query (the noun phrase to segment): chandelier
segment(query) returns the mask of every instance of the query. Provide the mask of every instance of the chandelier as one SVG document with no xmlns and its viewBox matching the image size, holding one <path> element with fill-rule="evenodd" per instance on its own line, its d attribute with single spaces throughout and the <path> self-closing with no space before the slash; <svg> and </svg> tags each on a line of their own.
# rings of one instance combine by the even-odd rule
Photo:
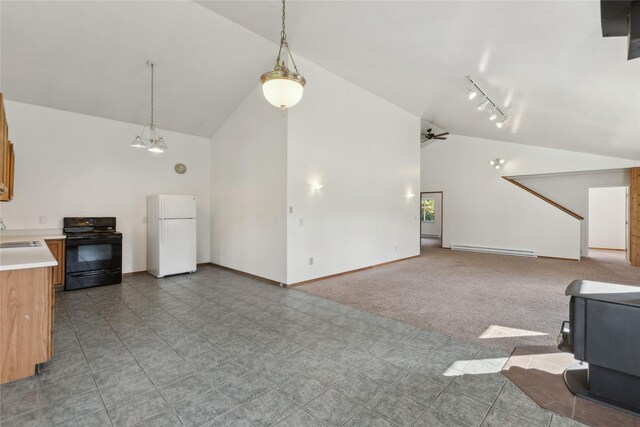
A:
<svg viewBox="0 0 640 427">
<path fill-rule="evenodd" d="M 264 96 L 269 103 L 281 109 L 284 115 L 284 110 L 294 106 L 301 100 L 306 80 L 299 72 L 292 55 L 286 38 L 285 23 L 285 0 L 282 0 L 282 25 L 280 45 L 274 69 L 263 74 L 260 78 Z M 284 59 L 281 59 L 281 54 L 284 46 L 286 50 L 295 71 L 290 71 L 285 64 Z"/>
<path fill-rule="evenodd" d="M 134 140 L 130 145 L 131 147 L 138 148 L 146 148 L 148 151 L 156 153 L 162 153 L 168 149 L 163 137 L 158 135 L 156 129 L 154 121 L 154 63 L 147 61 L 147 65 L 151 66 L 151 107 L 150 112 L 151 114 L 149 126 L 144 126 L 140 134 L 136 136 Z"/>
</svg>

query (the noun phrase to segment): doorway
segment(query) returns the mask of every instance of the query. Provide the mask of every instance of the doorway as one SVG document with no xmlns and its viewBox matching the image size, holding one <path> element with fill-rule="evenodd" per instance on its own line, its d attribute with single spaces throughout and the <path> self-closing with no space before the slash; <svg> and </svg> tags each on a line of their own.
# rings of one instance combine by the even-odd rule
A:
<svg viewBox="0 0 640 427">
<path fill-rule="evenodd" d="M 441 248 L 443 235 L 443 191 L 434 191 L 432 192 L 421 192 L 420 211 L 420 240 L 422 248 L 436 247 Z"/>
<path fill-rule="evenodd" d="M 627 201 L 628 187 L 620 187 L 589 188 L 588 193 L 588 239 L 589 257 L 602 258 L 612 261 L 616 260 L 625 261 L 628 247 L 628 205 Z"/>
</svg>

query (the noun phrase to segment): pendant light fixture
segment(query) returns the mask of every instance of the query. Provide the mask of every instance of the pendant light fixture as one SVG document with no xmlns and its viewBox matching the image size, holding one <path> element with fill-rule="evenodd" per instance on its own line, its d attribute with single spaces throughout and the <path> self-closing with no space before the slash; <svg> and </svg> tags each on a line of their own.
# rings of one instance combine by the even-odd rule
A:
<svg viewBox="0 0 640 427">
<path fill-rule="evenodd" d="M 151 106 L 150 113 L 151 113 L 149 126 L 144 126 L 140 134 L 136 136 L 134 140 L 130 145 L 131 147 L 138 148 L 147 148 L 149 152 L 162 153 L 168 149 L 163 137 L 158 135 L 155 127 L 154 118 L 154 63 L 147 61 L 147 65 L 151 66 Z M 147 131 L 147 127 L 150 129 Z"/>
<path fill-rule="evenodd" d="M 292 55 L 286 38 L 285 23 L 285 0 L 282 0 L 282 25 L 280 45 L 274 69 L 263 74 L 260 78 L 262 84 L 263 94 L 269 103 L 281 109 L 283 116 L 285 109 L 295 106 L 301 99 L 306 81 L 299 72 Z M 295 71 L 289 70 L 285 64 L 284 59 L 281 59 L 281 54 L 284 46 Z"/>
</svg>

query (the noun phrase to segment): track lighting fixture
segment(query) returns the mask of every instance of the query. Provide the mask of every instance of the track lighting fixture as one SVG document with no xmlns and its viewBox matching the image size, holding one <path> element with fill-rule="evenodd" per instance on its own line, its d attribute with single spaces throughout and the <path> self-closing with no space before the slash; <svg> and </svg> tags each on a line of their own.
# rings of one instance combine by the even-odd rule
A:
<svg viewBox="0 0 640 427">
<path fill-rule="evenodd" d="M 477 108 L 480 111 L 485 111 L 487 107 L 491 107 L 490 111 L 489 120 L 494 121 L 499 117 L 503 118 L 496 123 L 497 128 L 502 128 L 507 120 L 507 117 L 502 110 L 498 107 L 496 103 L 491 100 L 486 94 L 473 80 L 470 76 L 466 76 L 470 86 L 467 90 L 467 96 L 469 100 L 473 100 L 479 93 L 483 96 L 482 101 Z"/>
</svg>

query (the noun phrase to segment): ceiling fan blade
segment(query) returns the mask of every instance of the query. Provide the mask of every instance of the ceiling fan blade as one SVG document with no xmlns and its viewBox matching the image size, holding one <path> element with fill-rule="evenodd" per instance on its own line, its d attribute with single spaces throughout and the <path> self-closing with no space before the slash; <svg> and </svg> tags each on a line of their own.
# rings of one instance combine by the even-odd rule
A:
<svg viewBox="0 0 640 427">
<path fill-rule="evenodd" d="M 432 139 L 441 140 L 445 140 L 448 138 L 440 137 L 435 137 Z"/>
<path fill-rule="evenodd" d="M 440 133 L 442 134 L 435 135 L 435 137 L 439 137 L 449 135 L 449 132 L 444 132 L 446 133 Z"/>
</svg>

